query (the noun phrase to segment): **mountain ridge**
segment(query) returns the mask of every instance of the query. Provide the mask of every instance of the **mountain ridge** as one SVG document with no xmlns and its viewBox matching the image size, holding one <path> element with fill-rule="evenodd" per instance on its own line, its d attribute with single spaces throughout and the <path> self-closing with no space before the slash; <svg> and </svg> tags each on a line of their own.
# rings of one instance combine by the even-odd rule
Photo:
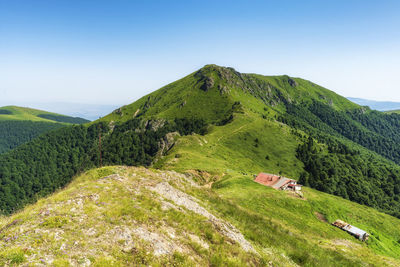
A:
<svg viewBox="0 0 400 267">
<path fill-rule="evenodd" d="M 215 112 L 224 114 L 230 110 L 220 110 L 214 106 L 221 105 L 221 102 L 228 106 L 233 105 L 235 101 L 243 95 L 240 93 L 250 94 L 267 104 L 275 106 L 283 102 L 289 102 L 296 101 L 302 93 L 307 95 L 307 97 L 302 96 L 303 100 L 315 99 L 326 103 L 330 103 L 335 108 L 340 110 L 361 108 L 359 106 L 329 90 L 303 79 L 297 78 L 292 78 L 286 75 L 276 76 L 266 76 L 255 74 L 241 74 L 232 68 L 226 67 L 221 67 L 213 64 L 209 64 L 198 70 L 143 97 L 131 104 L 123 106 L 113 112 L 96 121 L 125 121 L 132 118 L 140 116 L 151 117 L 155 116 L 166 118 L 177 117 L 188 117 L 194 114 L 198 116 L 203 113 L 198 111 L 205 107 Z M 164 100 L 174 104 L 160 114 L 160 112 L 165 106 Z M 184 108 L 188 101 L 191 101 L 191 107 L 194 111 Z M 178 83 L 180 88 L 174 88 Z M 306 84 L 311 86 L 306 89 Z M 213 120 L 218 120 L 214 116 Z"/>
<path fill-rule="evenodd" d="M 52 122 L 71 123 L 75 123 L 80 124 L 89 122 L 90 121 L 81 118 L 68 116 L 50 112 L 26 107 L 12 106 L 4 106 L 0 108 L 0 120 L 22 120 L 39 121 Z M 58 121 L 55 119 L 59 118 L 62 120 Z M 65 118 L 65 120 L 61 119 Z"/>
</svg>

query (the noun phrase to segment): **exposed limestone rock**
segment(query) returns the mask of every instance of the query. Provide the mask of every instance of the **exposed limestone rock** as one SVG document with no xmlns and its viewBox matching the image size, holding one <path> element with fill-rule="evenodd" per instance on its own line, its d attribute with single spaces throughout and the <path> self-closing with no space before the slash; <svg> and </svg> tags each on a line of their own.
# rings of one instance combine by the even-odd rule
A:
<svg viewBox="0 0 400 267">
<path fill-rule="evenodd" d="M 244 250 L 250 252 L 256 252 L 252 245 L 246 240 L 239 230 L 229 223 L 222 220 L 218 218 L 209 212 L 203 207 L 199 205 L 193 197 L 173 187 L 166 182 L 161 182 L 163 183 L 159 183 L 153 187 L 147 187 L 151 190 L 157 193 L 164 198 L 173 201 L 177 205 L 182 206 L 191 211 L 197 214 L 201 215 L 205 217 L 213 224 L 215 228 L 234 242 L 236 242 L 241 245 Z"/>
<path fill-rule="evenodd" d="M 133 118 L 134 118 L 139 114 L 140 110 L 141 109 L 137 109 L 135 113 L 133 114 Z"/>
<path fill-rule="evenodd" d="M 151 129 L 152 131 L 156 131 L 161 128 L 165 125 L 166 121 L 165 119 L 157 119 L 153 120 L 150 120 L 146 121 L 145 126 L 146 129 Z"/>
<path fill-rule="evenodd" d="M 176 138 L 181 136 L 180 135 L 178 132 L 172 132 L 167 134 L 159 141 L 158 148 L 159 146 L 159 149 L 157 155 L 157 157 L 164 155 L 174 146 Z"/>
<path fill-rule="evenodd" d="M 181 247 L 177 245 L 173 242 L 168 241 L 164 237 L 157 233 L 148 231 L 146 228 L 142 227 L 138 227 L 132 230 L 133 234 L 134 234 L 140 238 L 150 243 L 152 247 L 154 252 L 153 252 L 155 256 L 158 256 L 166 254 L 170 254 L 176 251 L 181 252 L 183 251 Z"/>
</svg>

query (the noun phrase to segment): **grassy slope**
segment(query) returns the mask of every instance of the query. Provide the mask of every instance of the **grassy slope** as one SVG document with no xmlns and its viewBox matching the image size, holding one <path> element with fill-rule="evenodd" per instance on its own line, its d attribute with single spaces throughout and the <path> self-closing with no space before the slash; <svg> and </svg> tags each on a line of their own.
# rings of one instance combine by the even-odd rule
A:
<svg viewBox="0 0 400 267">
<path fill-rule="evenodd" d="M 177 208 L 173 201 L 169 202 L 152 193 L 150 188 L 162 182 L 169 181 L 176 189 L 193 194 L 193 190 L 204 196 L 207 190 L 192 188 L 186 178 L 179 174 L 162 171 L 153 171 L 142 168 L 106 167 L 105 168 L 92 170 L 78 177 L 65 189 L 26 208 L 22 211 L 10 217 L 0 219 L 0 264 L 11 263 L 23 263 L 32 265 L 46 263 L 53 266 L 79 265 L 89 261 L 96 266 L 117 266 L 138 265 L 167 266 L 174 264 L 189 266 L 219 265 L 223 262 L 232 266 L 242 266 L 247 263 L 262 264 L 263 260 L 281 262 L 287 265 L 292 263 L 280 255 L 266 255 L 261 250 L 259 255 L 244 252 L 237 243 L 227 242 L 227 237 L 202 216 L 184 208 Z M 196 200 L 204 207 L 217 216 L 216 211 L 209 208 L 204 201 Z M 107 175 L 116 174 L 120 175 L 112 177 Z M 162 254 L 157 257 L 157 251 Z"/>
<path fill-rule="evenodd" d="M 43 114 L 59 116 L 64 117 L 69 117 L 62 115 L 58 114 L 40 110 L 30 108 L 14 106 L 7 106 L 3 107 L 0 107 L 0 110 L 6 110 L 12 112 L 12 114 L 0 114 L 0 121 L 7 120 L 19 120 L 32 121 L 36 121 L 47 122 L 56 123 L 56 121 L 43 118 L 42 118 L 37 115 L 41 115 Z"/>
<path fill-rule="evenodd" d="M 104 121 L 111 121 L 122 122 L 131 119 L 135 116 L 142 115 L 147 118 L 165 118 L 169 119 L 187 117 L 189 118 L 194 117 L 203 119 L 209 122 L 214 122 L 222 119 L 229 110 L 233 104 L 232 99 L 229 95 L 222 94 L 215 88 L 205 91 L 200 89 L 201 84 L 193 73 L 185 77 L 141 98 L 137 101 L 129 105 L 121 107 L 120 111 L 117 110 L 99 120 Z M 210 71 L 209 74 L 217 80 L 219 80 L 215 72 Z"/>
<path fill-rule="evenodd" d="M 368 244 L 372 251 L 385 255 L 392 256 L 400 255 L 399 234 L 398 228 L 400 221 L 394 218 L 345 200 L 307 189 L 307 194 L 314 195 L 314 200 L 302 205 L 295 204 L 292 208 L 285 210 L 285 205 L 292 200 L 285 195 L 256 185 L 251 180 L 252 175 L 262 171 L 266 171 L 291 177 L 298 178 L 303 166 L 294 155 L 299 142 L 297 135 L 288 127 L 275 121 L 273 117 L 284 109 L 281 101 L 295 101 L 309 102 L 313 99 L 332 106 L 337 110 L 359 109 L 360 106 L 324 88 L 305 80 L 286 76 L 265 76 L 250 74 L 237 77 L 233 71 L 211 65 L 204 68 L 208 71 L 229 76 L 229 83 L 223 79 L 215 81 L 215 87 L 229 86 L 229 101 L 219 102 L 228 106 L 235 101 L 240 101 L 244 113 L 236 113 L 233 122 L 223 126 L 214 126 L 206 136 L 195 135 L 182 137 L 167 156 L 156 162 L 155 167 L 186 171 L 203 174 L 204 183 L 223 179 L 214 185 L 215 189 L 236 205 L 244 206 L 252 212 L 283 224 L 300 233 L 311 220 L 315 220 L 314 212 L 321 212 L 331 222 L 339 218 L 354 224 L 374 234 Z M 222 95 L 216 92 L 207 100 L 208 94 L 198 89 L 194 73 L 147 96 L 132 104 L 122 108 L 123 116 L 112 114 L 104 118 L 106 121 L 128 119 L 150 99 L 162 99 L 152 102 L 149 109 L 143 115 L 149 117 L 171 118 L 185 116 L 189 111 L 184 111 L 178 105 L 186 100 L 190 105 L 184 106 L 196 113 L 209 119 L 210 113 L 205 115 L 204 111 L 215 107 L 214 97 Z M 347 237 L 324 223 L 323 234 L 327 231 L 332 239 Z M 306 242 L 317 242 L 320 238 L 318 233 L 322 229 L 316 228 L 306 235 Z M 312 263 L 312 258 L 318 256 L 318 252 L 306 254 L 306 252 L 299 258 L 308 258 Z M 272 202 L 276 209 L 277 202 L 282 203 L 276 213 L 271 205 L 267 213 L 263 210 Z M 254 87 L 246 88 L 241 82 L 242 78 Z M 262 93 L 269 92 L 268 99 L 262 100 Z M 297 83 L 296 88 L 290 85 L 289 78 Z M 267 100 L 274 99 L 274 104 L 264 105 Z M 263 199 L 262 195 L 269 190 L 269 196 Z M 372 258 L 371 251 L 362 255 Z M 392 230 L 387 231 L 382 228 L 384 224 Z M 176 103 L 167 107 L 166 103 Z M 278 87 L 279 93 L 273 90 Z M 193 96 L 192 102 L 187 101 Z M 259 91 L 253 89 L 259 87 Z"/>
<path fill-rule="evenodd" d="M 281 173 L 288 177 L 297 178 L 302 169 L 302 164 L 294 155 L 298 143 L 296 135 L 292 135 L 289 127 L 258 118 L 251 120 L 249 116 L 239 115 L 233 122 L 227 125 L 213 128 L 210 134 L 203 136 L 194 135 L 181 138 L 178 143 L 163 160 L 155 164 L 164 168 L 199 173 L 203 171 L 210 173 L 209 178 L 203 174 L 204 183 L 216 181 L 212 186 L 223 198 L 256 214 L 280 224 L 286 225 L 288 231 L 297 233 L 299 238 L 306 242 L 316 243 L 321 242 L 321 232 L 323 237 L 328 237 L 332 240 L 323 243 L 327 246 L 346 247 L 341 241 L 334 241 L 347 237 L 328 224 L 321 224 L 316 221 L 315 212 L 323 214 L 329 222 L 339 219 L 345 220 L 373 234 L 367 245 L 372 251 L 362 255 L 370 257 L 372 252 L 393 257 L 400 255 L 400 221 L 395 218 L 358 204 L 305 187 L 305 196 L 308 201 L 300 201 L 282 192 L 272 190 L 254 183 L 252 175 L 262 171 L 266 171 L 277 174 Z M 293 252 L 301 258 L 313 259 L 319 255 L 313 252 Z M 271 236 L 279 233 L 273 233 L 274 229 L 265 230 Z M 259 140 L 258 147 L 255 147 L 255 137 Z M 283 249 L 285 246 L 285 242 L 280 243 Z M 265 155 L 269 155 L 269 160 L 265 160 Z M 230 214 L 234 219 L 238 214 Z M 347 249 L 354 247 L 350 244 Z M 345 239 L 353 240 L 349 236 Z"/>
<path fill-rule="evenodd" d="M 20 263 L 37 264 L 46 262 L 56 266 L 62 266 L 90 261 L 95 266 L 118 266 L 135 263 L 147 264 L 221 265 L 240 266 L 251 263 L 259 266 L 269 262 L 277 266 L 305 265 L 322 266 L 400 265 L 400 261 L 389 256 L 398 257 L 400 251 L 389 251 L 385 245 L 392 236 L 400 237 L 395 219 L 360 205 L 309 189 L 305 192 L 306 200 L 256 184 L 247 176 L 240 176 L 219 182 L 216 189 L 190 186 L 186 178 L 176 173 L 138 168 L 116 167 L 106 167 L 92 170 L 78 177 L 65 189 L 9 217 L 0 218 L 0 263 Z M 239 229 L 255 248 L 258 254 L 245 253 L 237 243 L 231 243 L 222 233 L 203 217 L 185 209 L 164 209 L 165 204 L 148 188 L 166 180 L 174 187 L 196 198 L 197 202 L 219 218 L 229 222 Z M 316 217 L 314 212 L 321 212 L 330 220 L 340 217 L 374 233 L 372 239 L 366 244 L 359 241 Z M 146 241 L 143 228 L 158 236 L 157 240 L 168 243 L 171 251 L 165 255 L 156 256 L 157 243 Z M 113 173 L 121 175 L 114 178 L 101 179 Z M 202 240 L 209 248 L 199 244 L 195 236 Z M 176 248 L 181 251 L 173 253 Z"/>
<path fill-rule="evenodd" d="M 296 102 L 297 100 L 301 100 L 306 102 L 310 102 L 312 100 L 318 100 L 333 107 L 337 110 L 345 110 L 356 109 L 360 107 L 360 106 L 339 95 L 334 92 L 316 84 L 304 79 L 299 78 L 295 78 L 289 77 L 285 75 L 281 76 L 266 76 L 255 74 L 249 74 L 250 77 L 254 77 L 261 80 L 265 81 L 278 88 L 286 97 L 291 99 L 291 101 Z M 289 79 L 293 80 L 298 84 L 294 87 L 289 84 Z"/>
<path fill-rule="evenodd" d="M 223 118 L 231 108 L 234 101 L 240 101 L 242 105 L 255 111 L 261 113 L 265 107 L 265 103 L 253 96 L 257 95 L 266 98 L 277 99 L 276 105 L 274 109 L 270 109 L 271 114 L 282 109 L 281 102 L 283 97 L 289 101 L 296 101 L 300 99 L 303 101 L 311 101 L 311 99 L 316 99 L 325 103 L 330 104 L 338 110 L 345 110 L 358 108 L 361 107 L 329 90 L 305 80 L 298 78 L 291 78 L 287 76 L 265 76 L 253 74 L 241 74 L 232 69 L 213 65 L 206 65 L 204 68 L 166 86 L 152 93 L 141 98 L 137 101 L 129 105 L 124 106 L 99 120 L 102 121 L 108 121 L 121 122 L 129 120 L 136 116 L 142 116 L 146 118 L 161 118 L 172 119 L 178 117 L 191 117 L 202 118 L 209 122 L 214 122 Z M 208 77 L 212 79 L 213 85 L 209 90 L 205 91 L 200 89 L 203 84 L 204 77 Z M 289 84 L 289 80 L 294 80 L 298 85 L 294 88 Z M 248 84 L 254 85 L 257 89 L 249 88 Z M 265 91 L 270 91 L 267 98 Z"/>
<path fill-rule="evenodd" d="M 387 111 L 384 113 L 392 114 L 390 113 L 395 113 L 400 114 L 400 110 L 395 110 L 391 111 Z"/>
</svg>

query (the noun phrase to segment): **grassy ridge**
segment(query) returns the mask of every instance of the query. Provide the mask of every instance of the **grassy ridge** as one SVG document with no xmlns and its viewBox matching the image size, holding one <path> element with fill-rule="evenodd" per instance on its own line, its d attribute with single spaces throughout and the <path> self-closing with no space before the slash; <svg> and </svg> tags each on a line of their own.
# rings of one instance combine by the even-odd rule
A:
<svg viewBox="0 0 400 267">
<path fill-rule="evenodd" d="M 129 105 L 124 106 L 99 120 L 104 121 L 124 122 L 134 117 L 159 118 L 171 119 L 184 117 L 189 118 L 193 117 L 211 122 L 218 122 L 231 114 L 232 107 L 237 101 L 241 104 L 239 108 L 245 106 L 246 108 L 262 112 L 266 106 L 273 107 L 270 112 L 285 111 L 284 103 L 303 101 L 310 102 L 314 99 L 333 106 L 336 110 L 348 110 L 361 107 L 329 90 L 305 80 L 298 78 L 292 78 L 288 76 L 265 76 L 253 74 L 241 74 L 230 68 L 221 67 L 216 65 L 206 65 L 205 67 L 148 95 Z"/>
<path fill-rule="evenodd" d="M 79 124 L 89 122 L 89 121 L 84 119 L 71 117 L 54 113 L 49 112 L 30 108 L 14 106 L 7 106 L 3 107 L 0 107 L 0 121 L 9 120 L 37 121 L 48 122 L 74 123 Z"/>
<path fill-rule="evenodd" d="M 271 264 L 275 266 L 396 266 L 400 264 L 399 255 L 400 246 L 391 240 L 400 237 L 400 230 L 396 225 L 397 219 L 360 205 L 307 188 L 303 200 L 288 193 L 265 187 L 253 182 L 251 177 L 238 174 L 216 183 L 212 190 L 206 187 L 190 186 L 187 176 L 176 173 L 150 169 L 115 166 L 92 170 L 77 177 L 68 187 L 9 217 L 0 218 L 0 264 L 51 264 L 57 266 L 76 264 L 89 261 L 95 266 L 122 266 L 130 264 L 159 265 L 218 265 L 241 266 L 248 264 L 259 266 Z M 150 188 L 165 182 L 195 198 L 197 203 L 222 220 L 229 222 L 240 231 L 256 250 L 256 254 L 243 251 L 237 242 L 233 242 L 201 215 L 196 214 L 182 207 L 173 209 L 175 202 L 162 202 L 162 195 L 153 194 Z M 340 217 L 372 233 L 371 239 L 366 243 L 361 242 L 337 228 L 320 219 L 324 216 L 330 221 Z M 155 254 L 161 244 L 169 244 L 163 248 L 163 255 Z M 147 231 L 158 240 L 149 242 Z M 316 212 L 322 213 L 320 217 L 316 216 Z"/>
<path fill-rule="evenodd" d="M 400 110 L 395 110 L 391 111 L 387 111 L 384 113 L 391 114 L 393 113 L 400 114 Z"/>
</svg>

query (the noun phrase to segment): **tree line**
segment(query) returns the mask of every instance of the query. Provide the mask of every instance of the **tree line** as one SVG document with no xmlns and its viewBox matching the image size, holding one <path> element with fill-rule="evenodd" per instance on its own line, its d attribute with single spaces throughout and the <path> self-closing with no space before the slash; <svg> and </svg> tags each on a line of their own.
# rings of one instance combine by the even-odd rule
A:
<svg viewBox="0 0 400 267">
<path fill-rule="evenodd" d="M 106 123 L 98 123 L 90 126 L 78 125 L 64 127 L 40 136 L 28 143 L 22 145 L 7 153 L 0 155 L 0 213 L 9 214 L 29 203 L 33 202 L 38 198 L 54 192 L 58 188 L 62 187 L 71 181 L 72 177 L 80 172 L 99 165 L 99 135 L 101 135 L 103 144 L 103 163 L 110 165 L 118 164 L 131 165 L 149 165 L 157 154 L 160 139 L 168 133 L 176 131 L 183 135 L 194 133 L 205 134 L 207 127 L 206 123 L 202 120 L 184 118 L 167 121 L 147 121 L 139 119 L 134 119 L 117 126 L 112 130 Z"/>
<path fill-rule="evenodd" d="M 306 137 L 299 133 L 302 138 L 302 142 L 298 147 L 296 156 L 304 163 L 304 171 L 301 175 L 300 182 L 306 185 L 327 193 L 334 194 L 359 203 L 370 206 L 387 213 L 400 218 L 400 168 L 396 163 L 400 163 L 400 147 L 398 143 L 400 139 L 400 115 L 388 115 L 374 111 L 357 110 L 347 111 L 337 111 L 332 107 L 315 101 L 310 104 L 295 105 L 287 104 L 287 114 L 279 116 L 279 120 L 305 133 Z"/>
</svg>

